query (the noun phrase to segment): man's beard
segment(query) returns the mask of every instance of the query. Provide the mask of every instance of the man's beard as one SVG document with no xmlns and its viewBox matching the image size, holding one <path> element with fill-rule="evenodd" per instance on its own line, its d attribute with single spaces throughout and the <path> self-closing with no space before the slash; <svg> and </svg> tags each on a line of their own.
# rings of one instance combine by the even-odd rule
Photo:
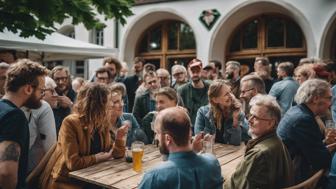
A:
<svg viewBox="0 0 336 189">
<path fill-rule="evenodd" d="M 68 88 L 66 85 L 64 89 L 59 89 L 61 88 L 57 87 L 55 89 L 58 95 L 67 95 L 65 93 L 68 89 Z"/>
<path fill-rule="evenodd" d="M 33 93 L 27 100 L 24 104 L 25 107 L 32 109 L 37 109 L 41 107 L 42 103 L 41 104 L 41 99 L 36 98 L 36 97 Z"/>
<path fill-rule="evenodd" d="M 199 77 L 193 77 L 192 79 L 193 83 L 197 83 L 200 82 L 201 78 Z"/>
<path fill-rule="evenodd" d="M 169 151 L 166 145 L 165 140 L 164 138 L 161 138 L 161 141 L 159 145 L 160 145 L 159 148 L 160 153 L 164 155 L 169 155 Z"/>
</svg>

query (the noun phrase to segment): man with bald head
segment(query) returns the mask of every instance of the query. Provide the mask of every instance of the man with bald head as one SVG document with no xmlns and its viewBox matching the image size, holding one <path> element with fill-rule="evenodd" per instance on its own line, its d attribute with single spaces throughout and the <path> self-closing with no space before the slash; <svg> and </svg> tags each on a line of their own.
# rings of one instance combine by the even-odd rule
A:
<svg viewBox="0 0 336 189">
<path fill-rule="evenodd" d="M 217 189 L 222 188 L 223 178 L 221 175 L 221 169 L 218 160 L 211 154 L 206 154 L 198 155 L 191 149 L 193 149 L 191 141 L 191 122 L 189 116 L 182 108 L 172 107 L 163 110 L 159 112 L 155 121 L 155 130 L 159 144 L 161 153 L 168 155 L 168 160 L 157 167 L 145 173 L 144 177 L 139 186 L 140 189 L 152 189 L 156 188 L 165 189 L 184 189 L 186 188 L 191 189 L 202 188 Z"/>
</svg>

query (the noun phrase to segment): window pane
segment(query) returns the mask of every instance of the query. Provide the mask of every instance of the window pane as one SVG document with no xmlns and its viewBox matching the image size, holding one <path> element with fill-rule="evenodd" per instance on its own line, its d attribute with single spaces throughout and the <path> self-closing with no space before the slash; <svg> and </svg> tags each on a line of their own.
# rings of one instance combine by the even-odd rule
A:
<svg viewBox="0 0 336 189">
<path fill-rule="evenodd" d="M 240 49 L 240 32 L 237 32 L 234 37 L 231 43 L 230 50 L 230 52 L 239 51 Z"/>
<path fill-rule="evenodd" d="M 176 65 L 176 64 L 185 66 L 186 68 L 187 66 L 187 64 L 194 58 L 192 57 L 170 57 L 167 59 L 168 61 L 167 60 L 168 64 L 168 70 L 171 74 L 171 70 L 172 66 Z"/>
<path fill-rule="evenodd" d="M 243 32 L 243 47 L 241 48 L 246 49 L 257 48 L 257 41 L 258 33 L 257 35 L 258 29 L 258 20 L 253 20 L 253 21 L 249 23 L 245 26 L 244 25 Z"/>
<path fill-rule="evenodd" d="M 162 29 L 162 25 L 159 25 L 159 26 L 153 29 L 150 34 L 149 49 L 150 50 L 157 50 L 161 49 L 161 43 L 162 31 L 161 33 Z"/>
<path fill-rule="evenodd" d="M 299 27 L 299 26 L 292 22 L 287 22 L 287 28 L 286 32 L 287 36 L 286 41 L 286 47 L 291 48 L 296 48 L 303 47 L 303 38 L 301 30 Z"/>
<path fill-rule="evenodd" d="M 174 23 L 170 23 L 168 26 L 168 49 L 171 50 L 177 50 L 178 47 L 177 46 L 178 34 L 177 36 L 178 32 L 177 34 L 178 30 L 178 27 L 179 23 L 175 22 Z"/>
<path fill-rule="evenodd" d="M 283 20 L 278 18 L 271 18 L 266 20 L 267 34 L 267 47 L 283 47 L 284 45 L 284 27 Z"/>
<path fill-rule="evenodd" d="M 145 34 L 142 39 L 139 45 L 139 48 L 140 52 L 148 52 L 148 36 L 149 35 Z"/>
<path fill-rule="evenodd" d="M 189 49 L 194 49 L 196 48 L 194 36 L 193 31 L 187 24 L 181 23 L 180 26 L 180 50 Z"/>
<path fill-rule="evenodd" d="M 150 59 L 146 58 L 145 60 L 147 65 L 147 63 L 149 63 L 154 65 L 156 69 L 159 69 L 160 67 L 160 59 Z"/>
</svg>

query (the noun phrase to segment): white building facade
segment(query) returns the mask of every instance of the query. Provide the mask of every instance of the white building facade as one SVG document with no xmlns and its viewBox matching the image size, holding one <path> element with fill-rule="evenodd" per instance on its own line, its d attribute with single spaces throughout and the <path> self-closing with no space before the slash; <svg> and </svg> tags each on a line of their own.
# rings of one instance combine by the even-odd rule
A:
<svg viewBox="0 0 336 189">
<path fill-rule="evenodd" d="M 195 56 L 206 64 L 211 60 L 216 60 L 223 62 L 230 60 L 238 60 L 249 70 L 256 56 L 268 56 L 273 64 L 282 61 L 291 61 L 296 64 L 301 57 L 313 57 L 325 59 L 336 59 L 336 1 L 324 0 L 202 0 L 168 1 L 143 0 L 132 8 L 134 15 L 127 18 L 127 22 L 123 27 L 112 20 L 104 22 L 107 26 L 98 36 L 96 31 L 87 31 L 82 25 L 76 26 L 63 25 L 60 30 L 61 34 L 65 27 L 72 27 L 75 38 L 88 42 L 94 42 L 96 36 L 103 37 L 102 46 L 118 48 L 120 60 L 127 62 L 130 68 L 134 57 L 141 56 L 158 67 L 170 68 L 174 63 L 185 64 Z M 100 60 L 88 65 L 89 73 L 95 68 L 101 66 Z"/>
</svg>

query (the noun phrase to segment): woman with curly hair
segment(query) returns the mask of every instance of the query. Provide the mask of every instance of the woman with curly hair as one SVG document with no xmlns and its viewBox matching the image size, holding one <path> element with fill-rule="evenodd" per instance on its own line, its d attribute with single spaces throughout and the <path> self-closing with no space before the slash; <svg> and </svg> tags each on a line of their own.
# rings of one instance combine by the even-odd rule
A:
<svg viewBox="0 0 336 189">
<path fill-rule="evenodd" d="M 240 145 L 241 141 L 247 139 L 247 130 L 248 128 L 247 121 L 243 112 L 241 109 L 241 104 L 234 96 L 231 92 L 230 87 L 226 84 L 224 80 L 215 80 L 210 86 L 208 91 L 209 103 L 208 105 L 202 107 L 198 110 L 195 125 L 195 135 L 201 132 L 208 133 L 215 136 L 215 142 L 223 143 L 225 144 Z"/>
<path fill-rule="evenodd" d="M 124 137 L 128 131 L 128 126 L 124 125 L 117 129 L 114 142 L 111 138 L 110 128 L 111 126 L 111 117 L 113 106 L 112 97 L 110 89 L 106 86 L 98 84 L 88 84 L 79 91 L 76 103 L 73 108 L 73 113 L 66 117 L 63 122 L 60 130 L 57 144 L 52 153 L 47 154 L 32 174 L 36 174 L 38 178 L 38 184 L 35 183 L 34 188 L 51 189 L 56 189 L 60 188 L 69 189 L 76 189 L 97 188 L 97 187 L 69 178 L 68 173 L 70 172 L 88 167 L 100 162 L 105 161 L 111 158 L 120 158 L 124 156 L 125 152 L 125 144 Z"/>
</svg>

